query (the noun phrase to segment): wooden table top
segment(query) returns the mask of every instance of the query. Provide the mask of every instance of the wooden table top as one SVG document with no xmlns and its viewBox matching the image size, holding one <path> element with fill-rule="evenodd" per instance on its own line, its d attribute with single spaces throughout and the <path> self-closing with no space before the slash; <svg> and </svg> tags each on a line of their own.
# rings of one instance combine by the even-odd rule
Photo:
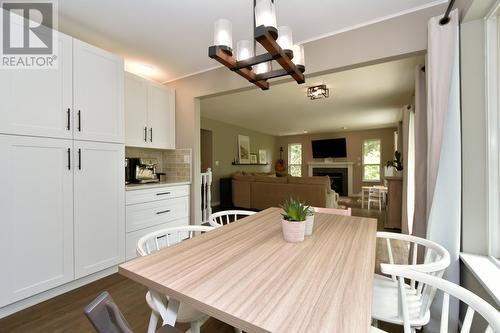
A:
<svg viewBox="0 0 500 333">
<path fill-rule="evenodd" d="M 313 234 L 301 243 L 287 243 L 282 238 L 280 208 L 270 208 L 223 227 L 185 241 L 150 255 L 120 265 L 119 272 L 135 281 L 172 297 L 224 322 L 249 332 L 369 332 L 371 317 L 372 291 L 376 246 L 376 219 L 323 214 L 316 214 Z"/>
</svg>

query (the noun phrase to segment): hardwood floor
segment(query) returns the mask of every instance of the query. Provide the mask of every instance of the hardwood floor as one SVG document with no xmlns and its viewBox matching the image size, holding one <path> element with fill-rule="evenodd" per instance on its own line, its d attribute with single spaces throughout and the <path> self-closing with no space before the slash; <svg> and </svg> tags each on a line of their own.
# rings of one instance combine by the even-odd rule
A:
<svg viewBox="0 0 500 333">
<path fill-rule="evenodd" d="M 57 333 L 61 332 L 82 333 L 94 332 L 93 328 L 83 314 L 83 308 L 103 291 L 108 291 L 117 304 L 134 331 L 140 333 L 146 332 L 150 314 L 150 310 L 145 301 L 146 288 L 117 274 L 112 275 L 39 304 L 0 320 L 0 332 L 19 333 L 37 332 L 44 333 Z M 234 333 L 234 328 L 211 317 L 202 327 L 201 333 Z M 383 229 L 384 211 L 369 210 L 353 207 L 353 215 L 377 218 L 379 222 L 379 230 Z M 402 327 L 380 323 L 378 327 L 390 333 L 403 332 Z M 377 244 L 377 261 L 386 260 L 387 256 L 383 244 Z M 404 262 L 406 250 L 403 245 L 398 252 L 394 243 L 393 248 L 397 253 L 398 261 Z M 189 329 L 189 324 L 178 324 L 177 327 L 184 331 Z"/>
</svg>

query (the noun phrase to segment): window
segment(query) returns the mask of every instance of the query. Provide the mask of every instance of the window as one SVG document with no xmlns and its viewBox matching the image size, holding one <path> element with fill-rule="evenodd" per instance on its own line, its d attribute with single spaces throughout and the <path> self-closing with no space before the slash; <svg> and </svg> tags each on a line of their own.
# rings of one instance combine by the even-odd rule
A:
<svg viewBox="0 0 500 333">
<path fill-rule="evenodd" d="M 363 171 L 363 181 L 368 182 L 375 182 L 380 181 L 380 173 L 381 151 L 381 139 L 371 139 L 363 142 L 362 153 Z"/>
<path fill-rule="evenodd" d="M 293 143 L 288 145 L 288 163 L 289 161 L 288 171 L 290 175 L 298 177 L 301 177 L 302 173 L 302 144 Z"/>
</svg>

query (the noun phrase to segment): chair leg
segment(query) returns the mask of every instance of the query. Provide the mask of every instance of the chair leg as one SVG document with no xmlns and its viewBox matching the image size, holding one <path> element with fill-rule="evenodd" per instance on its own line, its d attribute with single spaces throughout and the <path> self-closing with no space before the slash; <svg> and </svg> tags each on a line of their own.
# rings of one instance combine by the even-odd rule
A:
<svg viewBox="0 0 500 333">
<path fill-rule="evenodd" d="M 160 315 L 152 310 L 149 323 L 147 333 L 155 333 L 157 328 L 157 326 L 159 319 Z"/>
<path fill-rule="evenodd" d="M 200 333 L 201 329 L 201 325 L 199 321 L 194 321 L 192 322 L 191 323 L 191 333 Z"/>
</svg>

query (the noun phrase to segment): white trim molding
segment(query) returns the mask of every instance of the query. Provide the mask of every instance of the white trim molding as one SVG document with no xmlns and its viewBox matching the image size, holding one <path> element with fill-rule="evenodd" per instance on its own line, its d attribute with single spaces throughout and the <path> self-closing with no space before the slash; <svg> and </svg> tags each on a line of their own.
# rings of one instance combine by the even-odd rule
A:
<svg viewBox="0 0 500 333">
<path fill-rule="evenodd" d="M 354 196 L 353 189 L 353 168 L 354 162 L 308 162 L 308 175 L 311 176 L 313 175 L 313 169 L 316 168 L 347 168 L 348 172 L 348 196 Z"/>
<path fill-rule="evenodd" d="M 500 12 L 500 1 L 497 1 L 490 12 L 485 19 L 486 45 L 486 74 L 487 132 L 487 169 L 488 175 L 487 188 L 488 198 L 487 202 L 488 208 L 488 252 L 492 257 L 500 258 L 500 210 L 499 206 L 500 196 L 500 156 L 499 152 L 500 146 L 499 142 L 500 138 L 500 86 L 498 82 L 500 79 L 500 56 L 499 51 L 500 24 L 499 20 Z"/>
</svg>

